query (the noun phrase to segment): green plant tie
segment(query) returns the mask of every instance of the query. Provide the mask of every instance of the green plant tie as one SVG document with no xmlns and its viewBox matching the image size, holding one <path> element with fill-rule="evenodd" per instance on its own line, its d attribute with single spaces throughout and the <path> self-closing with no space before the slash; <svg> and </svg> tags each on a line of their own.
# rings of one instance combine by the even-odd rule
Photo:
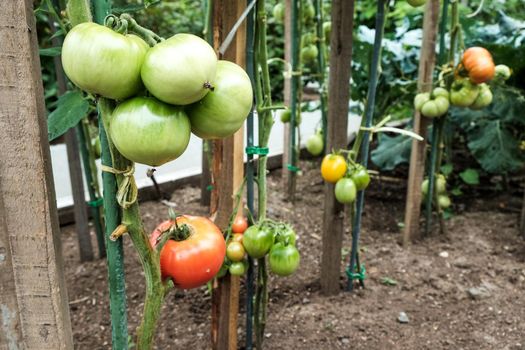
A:
<svg viewBox="0 0 525 350">
<path fill-rule="evenodd" d="M 361 267 L 361 272 L 352 272 L 349 267 L 346 268 L 346 272 L 348 279 L 352 281 L 354 280 L 358 280 L 363 281 L 366 277 L 366 270 L 364 264 L 362 264 Z"/>
<path fill-rule="evenodd" d="M 245 152 L 249 155 L 259 155 L 264 156 L 269 154 L 269 148 L 267 147 L 249 146 L 250 147 L 246 147 Z"/>
<path fill-rule="evenodd" d="M 103 198 L 98 198 L 98 199 L 86 202 L 86 204 L 90 207 L 99 207 L 103 205 Z"/>
<path fill-rule="evenodd" d="M 291 172 L 296 173 L 300 171 L 300 168 L 291 164 L 287 164 L 287 169 Z"/>
<path fill-rule="evenodd" d="M 208 185 L 206 188 L 207 191 L 212 191 L 213 189 L 213 185 Z"/>
<path fill-rule="evenodd" d="M 118 170 L 108 166 L 104 165 L 100 166 L 102 171 L 111 173 L 117 175 L 122 175 L 123 177 L 118 189 L 116 197 L 118 203 L 123 209 L 127 209 L 136 202 L 138 195 L 138 189 L 135 181 L 133 177 L 134 171 L 134 164 L 123 170 Z"/>
</svg>

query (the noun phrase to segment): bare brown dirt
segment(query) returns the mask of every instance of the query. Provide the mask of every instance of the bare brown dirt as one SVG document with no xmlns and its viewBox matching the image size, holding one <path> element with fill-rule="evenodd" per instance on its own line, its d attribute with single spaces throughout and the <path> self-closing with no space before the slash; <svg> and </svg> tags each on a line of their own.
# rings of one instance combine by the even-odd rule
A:
<svg viewBox="0 0 525 350">
<path fill-rule="evenodd" d="M 517 214 L 497 209 L 508 207 L 506 196 L 477 199 L 455 206 L 462 211 L 446 223 L 447 237 L 437 233 L 405 249 L 399 245 L 403 216 L 405 191 L 403 182 L 374 179 L 367 195 L 361 242 L 361 258 L 367 269 L 366 288 L 327 297 L 320 295 L 319 274 L 322 229 L 323 187 L 315 162 L 302 162 L 304 173 L 298 182 L 298 199 L 295 205 L 285 202 L 278 171 L 269 177 L 269 217 L 289 221 L 300 235 L 298 246 L 302 255 L 301 267 L 295 275 L 287 278 L 270 277 L 270 301 L 265 343 L 267 349 L 516 349 L 525 349 L 525 244 L 517 233 Z M 111 334 L 105 261 L 79 264 L 74 227 L 63 227 L 63 248 L 76 350 L 110 349 Z M 171 292 L 164 306 L 156 340 L 156 349 L 210 349 L 210 297 L 205 288 L 195 290 Z M 126 269 L 130 333 L 134 333 L 142 312 L 144 291 L 142 270 L 129 239 L 125 239 Z M 176 191 L 172 198 L 178 212 L 204 216 L 208 210 L 199 205 L 200 192 L 197 188 L 185 187 Z M 148 231 L 166 217 L 167 207 L 153 201 L 141 204 L 145 225 Z M 240 306 L 239 347 L 244 347 L 244 307 Z M 346 265 L 351 242 L 350 233 L 346 232 L 343 251 Z M 398 316 L 403 310 L 410 320 L 405 324 L 398 322 Z M 343 261 L 341 267 L 341 287 L 345 285 Z M 472 288 L 481 293 L 474 296 L 467 292 Z"/>
</svg>

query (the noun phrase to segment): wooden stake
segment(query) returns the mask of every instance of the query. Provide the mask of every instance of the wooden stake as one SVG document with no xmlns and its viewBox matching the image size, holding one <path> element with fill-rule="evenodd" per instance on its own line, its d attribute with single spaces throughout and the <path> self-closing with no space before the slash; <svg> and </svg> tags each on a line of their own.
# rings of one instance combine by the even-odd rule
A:
<svg viewBox="0 0 525 350">
<path fill-rule="evenodd" d="M 418 240 L 421 236 L 419 224 L 421 205 L 421 185 L 425 170 L 426 149 L 427 145 L 426 135 L 428 127 L 431 123 L 431 119 L 424 117 L 416 111 L 414 117 L 414 131 L 426 139 L 422 142 L 414 139 L 412 142 L 406 205 L 405 216 L 405 228 L 403 238 L 403 244 L 406 245 L 411 241 Z M 418 92 L 429 92 L 432 88 L 433 72 L 435 67 L 436 55 L 435 51 L 439 20 L 439 0 L 429 0 L 425 6 L 425 11 L 423 27 L 423 38 L 420 56 L 419 72 L 418 79 Z"/>
<path fill-rule="evenodd" d="M 331 17 L 332 25 L 331 39 L 330 66 L 328 110 L 327 150 L 346 148 L 347 144 L 348 104 L 350 96 L 350 88 L 349 84 L 351 73 L 350 65 L 352 53 L 352 39 L 354 4 L 354 0 L 334 0 L 332 4 L 332 13 Z M 321 285 L 322 293 L 326 295 L 337 294 L 340 289 L 339 282 L 342 259 L 341 258 L 342 238 L 344 226 L 344 206 L 336 201 L 334 193 L 334 184 L 325 183 L 324 192 L 323 243 L 321 266 Z"/>
<path fill-rule="evenodd" d="M 48 141 L 40 64 L 32 0 L 0 1 L 0 51 L 0 150 L 0 243 L 0 349 L 73 350 L 73 345 L 61 251 L 60 233 L 58 223 L 55 193 L 52 179 L 50 154 Z"/>
<path fill-rule="evenodd" d="M 520 221 L 520 232 L 521 236 L 525 238 L 525 185 L 524 188 L 524 192 L 522 208 L 521 212 Z"/>
<path fill-rule="evenodd" d="M 228 226 L 231 213 L 234 209 L 234 196 L 242 184 L 244 175 L 244 128 L 242 128 L 232 136 L 222 140 L 213 141 L 212 182 L 213 188 L 210 209 L 216 224 L 223 230 Z M 212 348 L 219 350 L 237 350 L 237 332 L 240 280 L 238 276 L 232 276 L 228 275 L 214 283 L 212 297 Z M 213 21 L 214 46 L 217 51 L 219 47 L 246 7 L 246 0 L 214 0 Z M 244 23 L 237 32 L 235 39 L 220 59 L 233 61 L 241 66 L 245 67 L 245 51 L 246 27 Z"/>
</svg>

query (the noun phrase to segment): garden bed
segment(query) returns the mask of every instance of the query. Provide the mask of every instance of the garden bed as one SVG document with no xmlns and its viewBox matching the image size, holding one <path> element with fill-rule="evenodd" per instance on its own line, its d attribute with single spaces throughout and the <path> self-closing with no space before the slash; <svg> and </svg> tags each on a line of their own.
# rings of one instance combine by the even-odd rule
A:
<svg viewBox="0 0 525 350">
<path fill-rule="evenodd" d="M 272 277 L 265 344 L 266 349 L 401 349 L 520 349 L 525 347 L 525 294 L 525 243 L 518 237 L 517 214 L 508 211 L 509 204 L 516 198 L 507 196 L 481 198 L 457 205 L 461 212 L 446 223 L 448 236 L 439 236 L 437 228 L 432 236 L 406 249 L 400 246 L 401 230 L 399 226 L 404 216 L 405 178 L 397 182 L 374 179 L 367 194 L 361 240 L 361 259 L 367 270 L 366 289 L 327 297 L 320 295 L 319 275 L 320 267 L 324 186 L 318 171 L 318 162 L 301 162 L 304 174 L 298 180 L 296 205 L 285 202 L 279 170 L 269 176 L 269 217 L 289 221 L 295 228 L 299 236 L 298 246 L 302 256 L 301 266 L 297 273 L 287 278 Z M 104 260 L 80 264 L 74 226 L 62 227 L 64 259 L 75 345 L 75 349 L 110 349 L 111 338 L 106 265 Z M 186 291 L 171 291 L 163 308 L 156 340 L 156 349 L 210 349 L 210 328 L 211 300 L 207 288 Z M 132 335 L 140 319 L 144 297 L 143 271 L 129 239 L 125 237 L 126 272 L 129 326 Z M 207 215 L 207 208 L 199 206 L 200 188 L 185 187 L 174 191 L 172 199 L 179 213 Z M 141 210 L 147 232 L 167 217 L 167 207 L 157 202 L 141 203 Z M 244 347 L 244 304 L 239 319 L 239 349 Z M 344 258 L 348 257 L 351 241 L 348 228 L 343 241 Z M 409 320 L 407 324 L 398 322 L 399 312 L 405 312 Z M 341 286 L 347 283 L 341 266 Z"/>
</svg>

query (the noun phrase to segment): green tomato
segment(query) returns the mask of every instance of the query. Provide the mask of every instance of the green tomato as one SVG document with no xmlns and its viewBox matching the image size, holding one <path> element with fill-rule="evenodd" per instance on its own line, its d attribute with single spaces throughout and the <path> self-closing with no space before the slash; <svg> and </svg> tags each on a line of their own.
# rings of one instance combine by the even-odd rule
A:
<svg viewBox="0 0 525 350">
<path fill-rule="evenodd" d="M 286 245 L 295 245 L 297 237 L 295 232 L 292 228 L 288 227 L 287 227 L 281 231 L 280 230 L 276 236 L 276 242 L 278 242 L 282 243 Z"/>
<path fill-rule="evenodd" d="M 245 274 L 246 270 L 246 265 L 241 261 L 237 261 L 239 262 L 234 262 L 230 265 L 229 269 L 229 273 L 234 276 L 241 276 Z"/>
<path fill-rule="evenodd" d="M 280 119 L 282 123 L 289 123 L 291 118 L 291 111 L 290 109 L 286 109 L 282 111 L 280 115 Z"/>
<path fill-rule="evenodd" d="M 441 174 L 440 174 L 436 177 L 435 182 L 435 190 L 438 194 L 442 194 L 446 192 L 446 181 L 445 177 Z M 429 186 L 429 179 L 427 178 L 422 182 L 421 189 L 423 195 L 425 196 L 428 194 Z"/>
<path fill-rule="evenodd" d="M 300 255 L 298 249 L 293 245 L 285 245 L 282 243 L 276 243 L 272 248 L 269 255 L 270 270 L 274 273 L 279 276 L 288 276 L 294 273 L 297 269 L 299 265 L 300 261 Z"/>
<path fill-rule="evenodd" d="M 308 46 L 309 45 L 315 44 L 316 38 L 317 37 L 315 33 L 314 33 L 308 32 L 310 33 L 306 33 L 301 36 L 301 46 L 304 47 Z"/>
<path fill-rule="evenodd" d="M 164 102 L 176 105 L 187 105 L 201 100 L 214 86 L 217 67 L 217 57 L 213 48 L 204 40 L 192 34 L 181 33 L 159 43 L 149 50 L 144 60 L 141 72 L 143 82 L 152 95 Z"/>
<path fill-rule="evenodd" d="M 445 209 L 451 206 L 451 202 L 450 198 L 446 195 L 439 195 L 438 198 L 438 204 L 441 209 Z"/>
<path fill-rule="evenodd" d="M 245 254 L 245 250 L 241 242 L 237 242 L 231 241 L 227 246 L 226 251 L 226 256 L 233 262 L 243 261 Z"/>
<path fill-rule="evenodd" d="M 511 71 L 509 67 L 505 65 L 501 64 L 495 67 L 495 77 L 502 80 L 507 80 L 509 79 L 511 75 Z"/>
<path fill-rule="evenodd" d="M 285 7 L 283 3 L 277 3 L 273 8 L 272 13 L 274 18 L 277 23 L 283 23 L 285 18 Z"/>
<path fill-rule="evenodd" d="M 414 106 L 417 111 L 420 111 L 424 104 L 430 100 L 430 93 L 420 93 L 416 95 L 414 99 Z"/>
<path fill-rule="evenodd" d="M 493 95 L 490 88 L 487 84 L 483 83 L 479 85 L 480 87 L 480 91 L 475 101 L 468 107 L 475 110 L 477 110 L 482 109 L 486 107 L 491 104 L 493 99 Z"/>
<path fill-rule="evenodd" d="M 312 21 L 315 17 L 315 12 L 316 14 L 315 8 L 311 2 L 309 0 L 304 6 L 302 10 L 302 18 L 304 23 L 306 23 Z"/>
<path fill-rule="evenodd" d="M 357 190 L 362 190 L 366 189 L 370 182 L 370 177 L 368 172 L 366 168 L 365 168 L 361 166 L 351 175 L 351 178 L 355 185 Z"/>
<path fill-rule="evenodd" d="M 316 59 L 318 55 L 318 50 L 316 45 L 311 44 L 307 46 L 302 48 L 300 53 L 301 57 L 301 60 L 305 63 L 310 63 L 315 62 Z"/>
<path fill-rule="evenodd" d="M 81 89 L 87 92 L 108 98 L 120 100 L 127 98 L 135 94 L 143 87 L 140 75 L 141 67 L 149 47 L 144 40 L 134 35 L 123 35 L 116 32 L 107 27 L 90 22 L 85 22 L 74 27 L 67 34 L 62 47 L 62 63 L 65 73 L 72 82 Z"/>
<path fill-rule="evenodd" d="M 357 188 L 355 182 L 350 178 L 342 178 L 338 180 L 335 186 L 335 196 L 338 202 L 345 204 L 349 204 L 354 202 L 356 197 Z"/>
<path fill-rule="evenodd" d="M 478 95 L 480 90 L 479 86 L 473 83 L 467 78 L 463 78 L 455 81 L 452 85 L 450 95 L 450 101 L 453 105 L 461 107 L 467 107 L 474 103 Z"/>
<path fill-rule="evenodd" d="M 246 230 L 243 235 L 243 239 L 242 243 L 246 251 L 250 257 L 257 259 L 264 257 L 268 252 L 271 248 L 274 242 L 274 238 L 273 233 L 269 230 L 260 227 L 256 225 L 252 225 Z"/>
<path fill-rule="evenodd" d="M 443 115 L 448 111 L 449 107 L 449 102 L 447 97 L 439 96 L 434 99 L 432 99 L 424 103 L 421 109 L 421 113 L 425 116 L 430 118 L 439 117 Z"/>
<path fill-rule="evenodd" d="M 186 150 L 190 137 L 190 123 L 188 117 L 181 107 L 173 106 L 163 103 L 151 97 L 136 97 L 119 104 L 112 114 L 110 122 L 109 132 L 111 139 L 118 150 L 129 160 L 155 167 L 177 158 Z"/>
<path fill-rule="evenodd" d="M 330 43 L 331 29 L 332 24 L 331 21 L 328 21 L 323 23 L 323 30 L 325 41 L 328 45 Z"/>
<path fill-rule="evenodd" d="M 418 7 L 423 6 L 426 2 L 428 0 L 407 0 L 407 4 L 408 3 L 413 7 Z"/>
<path fill-rule="evenodd" d="M 323 150 L 323 139 L 322 135 L 316 134 L 310 136 L 309 137 L 306 142 L 306 148 L 309 153 L 314 156 L 317 156 L 321 154 Z"/>
<path fill-rule="evenodd" d="M 435 98 L 439 97 L 443 97 L 447 99 L 448 101 L 449 97 L 449 91 L 442 87 L 436 87 L 432 92 L 432 96 Z"/>
<path fill-rule="evenodd" d="M 253 100 L 253 92 L 250 79 L 244 70 L 239 66 L 232 62 L 220 60 L 217 65 L 217 70 L 214 90 L 209 92 L 203 99 L 188 107 L 187 112 L 191 122 L 192 133 L 204 139 L 216 139 L 230 136 L 240 129 L 247 117 L 252 106 Z"/>
</svg>

